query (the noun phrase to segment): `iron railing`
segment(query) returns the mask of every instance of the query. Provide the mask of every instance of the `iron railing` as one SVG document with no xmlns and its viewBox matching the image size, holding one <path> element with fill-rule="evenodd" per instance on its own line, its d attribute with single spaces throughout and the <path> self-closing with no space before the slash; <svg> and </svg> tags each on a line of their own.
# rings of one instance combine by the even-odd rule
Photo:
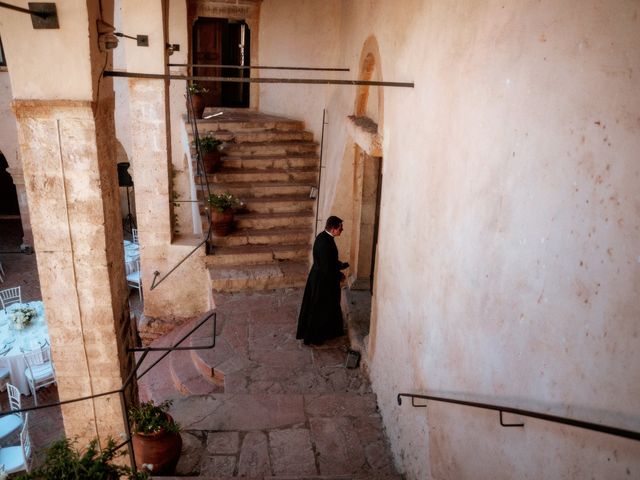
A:
<svg viewBox="0 0 640 480">
<path fill-rule="evenodd" d="M 132 447 L 131 431 L 127 415 L 128 407 L 125 392 L 135 377 L 136 381 L 141 379 L 145 375 L 167 356 L 173 351 L 186 350 L 197 350 L 210 349 L 215 347 L 216 330 L 217 316 L 215 312 L 211 312 L 203 317 L 195 326 L 172 346 L 168 347 L 144 347 L 128 348 L 127 353 L 143 352 L 138 360 L 134 362 L 134 366 L 122 385 L 119 389 L 109 391 L 91 395 L 51 403 L 47 404 L 0 412 L 0 417 L 11 414 L 22 413 L 60 406 L 87 400 L 118 394 L 120 399 L 122 410 L 126 439 L 121 443 L 114 447 L 114 451 L 118 450 L 127 445 L 133 469 L 137 469 Z M 210 344 L 198 346 L 180 347 L 180 345 L 212 317 L 212 339 Z M 149 352 L 164 352 L 161 356 L 139 375 L 136 375 L 145 358 Z"/>
<path fill-rule="evenodd" d="M 610 426 L 564 417 L 510 407 L 479 402 L 467 401 L 452 398 L 408 393 L 398 393 L 397 398 L 398 405 L 402 405 L 402 397 L 407 397 L 411 398 L 412 406 L 418 408 L 426 408 L 426 404 L 418 406 L 415 402 L 416 399 L 435 401 L 497 411 L 499 412 L 499 417 L 501 426 L 506 427 L 524 427 L 524 423 L 513 423 L 505 424 L 503 421 L 503 413 L 508 413 L 571 426 L 586 429 L 639 441 L 640 441 L 640 432 L 633 431 Z"/>
</svg>

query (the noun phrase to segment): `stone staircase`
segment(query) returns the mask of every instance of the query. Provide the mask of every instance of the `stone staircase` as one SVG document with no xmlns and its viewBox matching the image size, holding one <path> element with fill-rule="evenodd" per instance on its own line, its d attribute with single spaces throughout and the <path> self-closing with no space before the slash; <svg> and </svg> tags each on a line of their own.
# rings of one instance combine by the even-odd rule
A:
<svg viewBox="0 0 640 480">
<path fill-rule="evenodd" d="M 229 292 L 303 286 L 309 269 L 308 261 L 313 233 L 315 200 L 309 196 L 313 187 L 317 187 L 318 167 L 318 145 L 314 143 L 312 133 L 304 130 L 303 122 L 241 109 L 215 109 L 224 113 L 212 119 L 197 121 L 200 135 L 209 133 L 226 142 L 222 167 L 218 173 L 208 175 L 211 191 L 216 192 L 229 192 L 240 198 L 246 206 L 245 210 L 236 214 L 234 231 L 226 237 L 213 236 L 209 243 L 209 254 L 206 258 L 212 292 Z M 207 229 L 208 221 L 202 212 L 203 232 Z M 196 183 L 201 184 L 205 179 L 198 177 Z"/>
<path fill-rule="evenodd" d="M 219 480 L 241 477 L 257 480 L 323 479 L 328 480 L 347 479 L 398 480 L 402 478 L 395 470 L 376 402 L 367 379 L 359 369 L 345 369 L 347 338 L 343 337 L 321 347 L 306 347 L 294 337 L 302 288 L 289 288 L 276 290 L 218 294 L 216 300 L 217 325 L 215 347 L 211 349 L 173 352 L 138 382 L 141 400 L 175 399 L 170 413 L 182 425 L 183 451 L 176 475 Z M 192 329 L 199 319 L 193 319 L 156 341 L 153 346 L 172 345 Z M 212 322 L 208 322 L 186 341 L 186 345 L 204 345 L 211 341 Z M 158 358 L 160 352 L 152 352 L 145 358 L 141 371 Z"/>
</svg>

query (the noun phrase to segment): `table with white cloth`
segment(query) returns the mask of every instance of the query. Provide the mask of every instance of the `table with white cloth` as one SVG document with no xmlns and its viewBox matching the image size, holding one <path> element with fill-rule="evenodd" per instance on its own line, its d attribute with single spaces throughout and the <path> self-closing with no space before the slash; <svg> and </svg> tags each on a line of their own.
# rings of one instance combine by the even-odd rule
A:
<svg viewBox="0 0 640 480">
<path fill-rule="evenodd" d="M 4 366 L 10 370 L 11 383 L 24 395 L 31 395 L 25 374 L 26 364 L 22 353 L 38 349 L 49 343 L 48 329 L 45 317 L 43 304 L 40 300 L 31 302 L 9 305 L 5 310 L 0 309 L 0 367 Z M 16 329 L 10 317 L 10 312 L 15 309 L 26 306 L 34 308 L 38 314 L 23 329 Z"/>
<path fill-rule="evenodd" d="M 124 240 L 124 256 L 126 272 L 127 275 L 132 272 L 137 271 L 136 264 L 136 260 L 139 260 L 140 256 L 139 249 L 139 244 L 131 242 L 127 240 Z"/>
</svg>

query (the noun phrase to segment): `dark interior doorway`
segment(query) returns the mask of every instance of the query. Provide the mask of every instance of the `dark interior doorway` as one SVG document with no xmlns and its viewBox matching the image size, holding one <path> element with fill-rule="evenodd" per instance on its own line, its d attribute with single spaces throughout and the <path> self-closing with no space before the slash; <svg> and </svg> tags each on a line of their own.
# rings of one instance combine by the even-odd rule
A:
<svg viewBox="0 0 640 480">
<path fill-rule="evenodd" d="M 3 155 L 0 152 L 0 217 L 7 218 L 20 218 L 20 213 L 16 189 L 11 176 L 6 170 L 8 167 L 8 163 Z"/>
<path fill-rule="evenodd" d="M 244 21 L 215 18 L 209 18 L 199 17 L 193 27 L 192 63 L 199 64 L 231 65 L 250 66 L 250 30 Z M 249 107 L 249 83 L 214 82 L 200 81 L 200 83 L 210 91 L 205 95 L 205 106 L 210 107 Z M 249 77 L 249 69 L 244 69 L 209 67 L 194 67 L 193 74 L 199 76 Z"/>
</svg>

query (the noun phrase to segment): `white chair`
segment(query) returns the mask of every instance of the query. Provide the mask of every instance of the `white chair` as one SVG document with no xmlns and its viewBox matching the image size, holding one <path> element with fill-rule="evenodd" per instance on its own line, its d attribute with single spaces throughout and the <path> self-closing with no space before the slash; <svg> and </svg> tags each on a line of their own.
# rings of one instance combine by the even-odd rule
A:
<svg viewBox="0 0 640 480">
<path fill-rule="evenodd" d="M 19 429 L 23 424 L 23 417 L 21 412 L 16 413 L 11 413 L 0 417 L 0 439 L 4 438 Z M 9 401 L 9 410 L 20 410 L 21 408 L 20 392 L 16 387 L 10 384 L 7 384 L 7 388 Z"/>
<path fill-rule="evenodd" d="M 36 391 L 38 389 L 56 383 L 55 371 L 51 360 L 50 349 L 50 345 L 46 345 L 39 348 L 23 354 L 24 359 L 27 366 L 25 370 L 25 376 L 34 399 L 35 406 L 38 406 Z"/>
<path fill-rule="evenodd" d="M 131 229 L 132 237 L 132 242 L 139 245 L 138 232 L 137 228 L 133 228 Z"/>
<path fill-rule="evenodd" d="M 2 290 L 0 290 L 0 302 L 2 303 L 2 307 L 6 312 L 6 307 L 15 303 L 22 303 L 21 292 L 21 288 L 19 285 L 18 287 L 14 287 Z"/>
<path fill-rule="evenodd" d="M 0 464 L 4 465 L 4 469 L 6 473 L 12 473 L 22 471 L 30 472 L 31 450 L 31 442 L 28 430 L 28 426 L 29 414 L 27 413 L 24 418 L 24 423 L 20 435 L 20 445 L 0 448 Z"/>
<path fill-rule="evenodd" d="M 135 260 L 133 263 L 134 266 L 131 272 L 126 275 L 127 284 L 129 288 L 130 287 L 137 288 L 139 292 L 139 296 L 141 301 L 143 300 L 141 283 L 140 260 Z"/>
</svg>

